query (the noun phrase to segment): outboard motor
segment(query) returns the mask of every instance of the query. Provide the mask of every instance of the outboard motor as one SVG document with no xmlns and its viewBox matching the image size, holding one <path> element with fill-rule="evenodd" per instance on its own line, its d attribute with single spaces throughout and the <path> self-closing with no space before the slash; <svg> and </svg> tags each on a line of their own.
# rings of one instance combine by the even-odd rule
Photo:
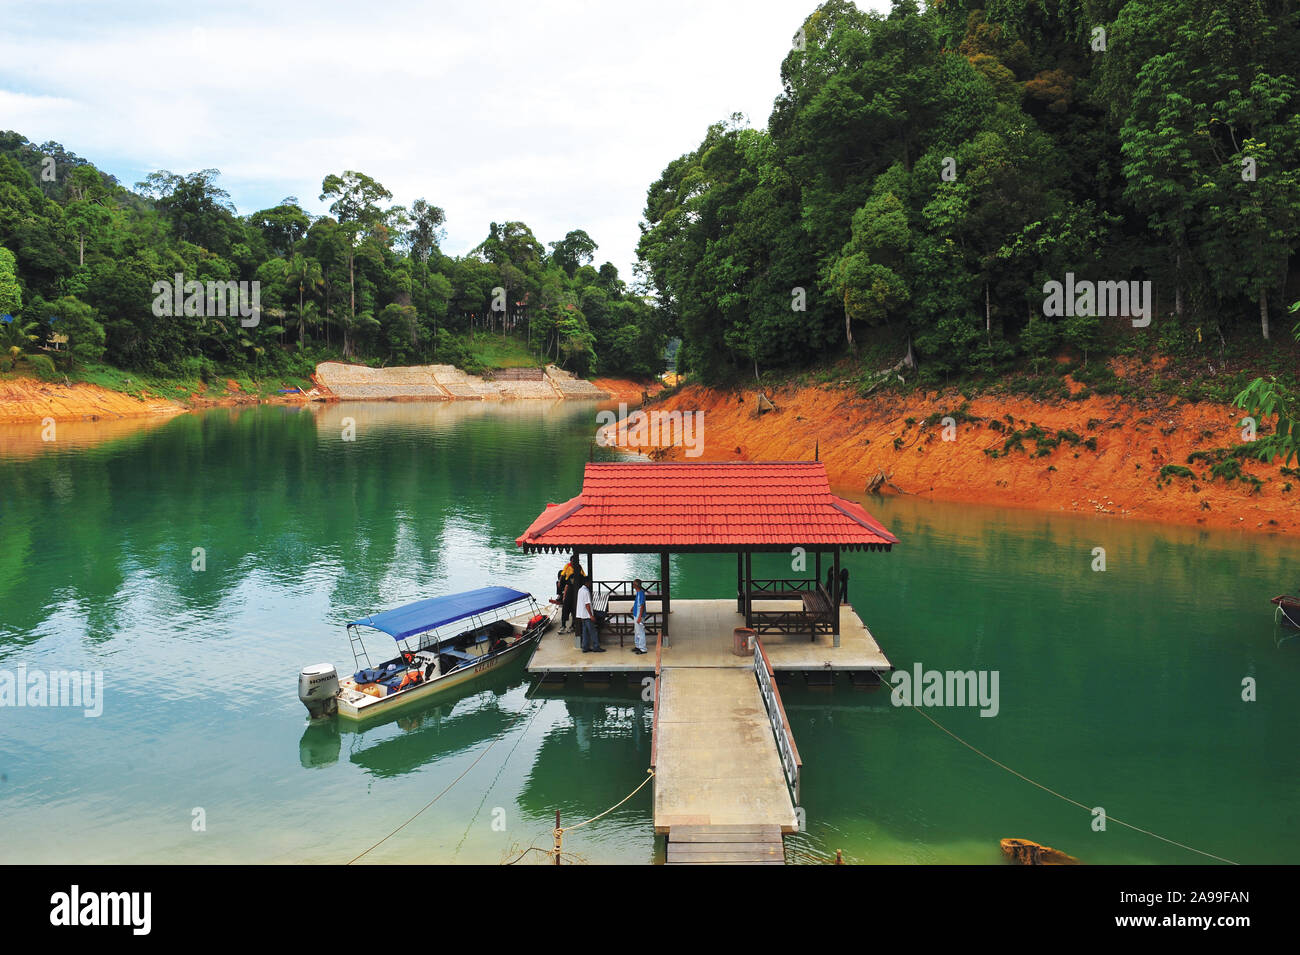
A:
<svg viewBox="0 0 1300 955">
<path fill-rule="evenodd" d="M 313 719 L 333 715 L 337 712 L 337 697 L 340 687 L 335 667 L 327 662 L 304 667 L 300 672 L 298 694 Z"/>
</svg>

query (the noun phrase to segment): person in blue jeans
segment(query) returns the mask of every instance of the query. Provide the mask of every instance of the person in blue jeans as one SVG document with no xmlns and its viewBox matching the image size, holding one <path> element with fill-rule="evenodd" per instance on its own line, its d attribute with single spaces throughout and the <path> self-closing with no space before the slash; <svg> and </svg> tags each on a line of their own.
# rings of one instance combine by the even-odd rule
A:
<svg viewBox="0 0 1300 955">
<path fill-rule="evenodd" d="M 606 652 L 604 648 L 599 646 L 598 635 L 593 614 L 591 592 L 586 579 L 580 571 L 575 574 L 574 582 L 578 587 L 575 612 L 578 625 L 581 631 L 581 643 L 583 652 Z"/>
<path fill-rule="evenodd" d="M 635 644 L 634 653 L 643 654 L 647 653 L 646 644 L 646 630 L 645 626 L 646 608 L 646 594 L 641 579 L 635 579 L 633 583 L 634 593 L 632 612 L 634 619 L 634 640 Z"/>
</svg>

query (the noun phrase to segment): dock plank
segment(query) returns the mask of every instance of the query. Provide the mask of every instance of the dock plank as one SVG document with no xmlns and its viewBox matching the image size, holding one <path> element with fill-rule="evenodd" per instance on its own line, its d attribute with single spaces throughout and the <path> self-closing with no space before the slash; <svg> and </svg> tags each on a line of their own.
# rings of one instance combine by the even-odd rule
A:
<svg viewBox="0 0 1300 955">
<path fill-rule="evenodd" d="M 733 825 L 675 825 L 669 831 L 665 863 L 676 865 L 689 864 L 722 865 L 785 864 L 781 827 L 768 825 Z"/>
<path fill-rule="evenodd" d="M 783 847 L 781 843 L 762 842 L 756 843 L 682 843 L 670 842 L 668 846 L 669 857 L 702 858 L 783 858 Z"/>
<path fill-rule="evenodd" d="M 781 842 L 780 826 L 675 826 L 671 831 L 671 840 L 673 844 L 693 843 L 717 843 L 734 842 L 738 843 L 761 842 Z"/>
</svg>

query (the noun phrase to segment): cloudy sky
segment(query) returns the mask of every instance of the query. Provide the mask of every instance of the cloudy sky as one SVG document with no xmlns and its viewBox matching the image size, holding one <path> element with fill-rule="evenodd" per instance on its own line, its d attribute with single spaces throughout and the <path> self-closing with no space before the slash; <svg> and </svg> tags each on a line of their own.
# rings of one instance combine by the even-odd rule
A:
<svg viewBox="0 0 1300 955">
<path fill-rule="evenodd" d="M 313 215 L 327 211 L 318 198 L 324 175 L 354 168 L 375 177 L 405 206 L 420 196 L 447 210 L 446 252 L 463 254 L 482 240 L 490 221 L 524 220 L 544 244 L 582 227 L 600 244 L 596 263 L 611 259 L 629 279 L 646 189 L 670 160 L 697 145 L 708 125 L 740 111 L 761 127 L 780 88 L 779 65 L 815 0 L 687 0 L 403 2 L 77 2 L 0 0 L 0 129 L 14 129 L 36 143 L 55 140 L 131 186 L 156 168 L 181 173 L 214 166 L 241 214 L 296 196 Z M 885 1 L 858 5 L 883 10 Z"/>
</svg>

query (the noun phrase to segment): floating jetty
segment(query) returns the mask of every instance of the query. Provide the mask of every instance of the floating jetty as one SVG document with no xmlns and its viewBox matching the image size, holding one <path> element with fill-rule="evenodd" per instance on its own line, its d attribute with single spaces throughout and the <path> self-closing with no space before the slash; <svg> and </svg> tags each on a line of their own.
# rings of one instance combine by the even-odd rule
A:
<svg viewBox="0 0 1300 955">
<path fill-rule="evenodd" d="M 539 643 L 527 667 L 551 687 L 574 675 L 589 685 L 606 685 L 614 674 L 654 679 L 654 829 L 667 837 L 667 863 L 730 864 L 783 863 L 782 836 L 798 831 L 801 763 L 779 691 L 785 677 L 802 671 L 811 685 L 830 684 L 837 672 L 847 672 L 855 685 L 873 685 L 892 667 L 868 628 L 840 593 L 840 557 L 843 550 L 888 551 L 898 540 L 859 505 L 831 494 L 824 465 L 817 462 L 588 463 L 580 496 L 548 507 L 516 541 L 526 551 L 584 555 L 595 609 L 602 618 L 602 654 L 582 653 L 577 636 L 551 631 Z M 656 642 L 654 655 L 633 652 L 630 581 L 595 579 L 593 553 L 659 553 L 660 578 L 642 581 L 647 593 L 647 631 Z M 737 586 L 734 598 L 672 600 L 669 567 L 671 553 L 734 554 Z M 810 565 L 812 578 L 755 579 L 752 568 L 753 553 L 785 553 Z M 830 568 L 829 587 L 822 579 L 823 556 Z"/>
<path fill-rule="evenodd" d="M 835 646 L 832 634 L 819 634 L 813 639 L 806 633 L 772 633 L 759 635 L 774 670 L 812 674 L 842 671 L 881 673 L 890 671 L 892 665 L 865 624 L 849 604 L 839 606 L 841 645 Z M 734 655 L 733 631 L 746 626 L 744 612 L 737 611 L 735 599 L 672 600 L 671 637 L 663 651 L 665 667 L 753 669 L 751 659 Z M 601 635 L 607 654 L 583 654 L 574 634 L 548 631 L 533 654 L 527 669 L 534 674 L 574 674 L 585 676 L 620 673 L 645 674 L 654 673 L 654 656 L 634 654 L 631 635 L 620 635 L 607 629 Z M 625 605 L 629 616 L 631 600 L 609 602 L 615 614 Z M 798 606 L 791 601 L 773 603 L 778 609 Z M 648 599 L 648 608 L 654 614 L 659 600 Z M 614 582 L 595 581 L 595 588 L 605 588 Z M 654 628 L 649 629 L 652 645 Z"/>
</svg>

